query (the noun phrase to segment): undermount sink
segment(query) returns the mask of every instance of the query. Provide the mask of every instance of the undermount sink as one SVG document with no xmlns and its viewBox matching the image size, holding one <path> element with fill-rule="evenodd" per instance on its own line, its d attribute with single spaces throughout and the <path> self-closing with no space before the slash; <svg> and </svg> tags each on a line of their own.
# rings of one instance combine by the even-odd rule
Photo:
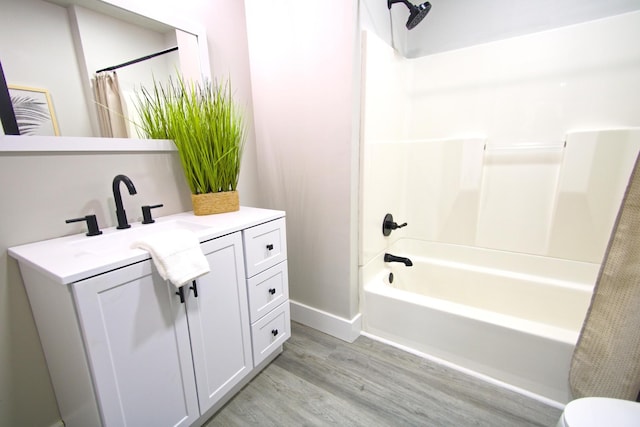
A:
<svg viewBox="0 0 640 427">
<path fill-rule="evenodd" d="M 140 224 L 132 224 L 131 228 L 123 230 L 112 229 L 106 230 L 101 236 L 89 237 L 83 236 L 68 243 L 72 251 L 79 255 L 85 254 L 100 255 L 120 251 L 130 250 L 133 243 L 145 236 L 173 230 L 187 230 L 195 232 L 208 228 L 208 226 L 187 221 L 181 220 L 170 220 L 146 225 Z"/>
</svg>

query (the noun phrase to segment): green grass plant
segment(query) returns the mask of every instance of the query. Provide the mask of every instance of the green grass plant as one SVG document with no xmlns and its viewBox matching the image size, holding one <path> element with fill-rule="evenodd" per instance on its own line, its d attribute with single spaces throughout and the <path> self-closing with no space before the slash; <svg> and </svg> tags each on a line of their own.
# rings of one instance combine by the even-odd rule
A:
<svg viewBox="0 0 640 427">
<path fill-rule="evenodd" d="M 144 136 L 154 139 L 172 139 L 177 147 L 186 179 L 193 194 L 201 194 L 213 192 L 233 191 L 237 189 L 245 134 L 243 115 L 233 100 L 229 79 L 220 84 L 213 82 L 186 82 L 180 77 L 163 84 L 154 80 L 153 88 L 141 88 L 137 93 L 136 107 L 140 118 L 139 128 Z"/>
</svg>

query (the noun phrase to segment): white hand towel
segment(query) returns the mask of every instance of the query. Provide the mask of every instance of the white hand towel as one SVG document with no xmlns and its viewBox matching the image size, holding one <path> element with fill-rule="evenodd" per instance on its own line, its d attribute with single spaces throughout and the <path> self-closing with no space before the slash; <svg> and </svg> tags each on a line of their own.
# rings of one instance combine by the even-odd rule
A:
<svg viewBox="0 0 640 427">
<path fill-rule="evenodd" d="M 163 279 L 168 280 L 178 288 L 210 271 L 208 262 L 201 249 L 199 240 L 193 232 L 181 229 L 176 229 L 157 233 L 143 238 L 133 243 L 131 247 L 145 249 L 150 253 L 159 273 Z"/>
</svg>

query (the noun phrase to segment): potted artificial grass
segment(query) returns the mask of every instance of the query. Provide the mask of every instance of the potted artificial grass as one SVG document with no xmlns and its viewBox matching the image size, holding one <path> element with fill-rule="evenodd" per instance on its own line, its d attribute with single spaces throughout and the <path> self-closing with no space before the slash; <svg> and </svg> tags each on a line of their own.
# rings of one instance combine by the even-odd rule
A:
<svg viewBox="0 0 640 427">
<path fill-rule="evenodd" d="M 207 82 L 186 83 L 181 77 L 176 80 L 170 79 L 166 85 L 154 81 L 152 89 L 142 88 L 138 93 L 136 108 L 140 117 L 139 127 L 146 137 L 154 139 L 172 139 L 178 150 L 185 177 L 191 190 L 194 214 L 205 215 L 239 210 L 239 202 L 237 187 L 245 135 L 243 116 L 232 99 L 229 80 L 222 84 Z"/>
</svg>

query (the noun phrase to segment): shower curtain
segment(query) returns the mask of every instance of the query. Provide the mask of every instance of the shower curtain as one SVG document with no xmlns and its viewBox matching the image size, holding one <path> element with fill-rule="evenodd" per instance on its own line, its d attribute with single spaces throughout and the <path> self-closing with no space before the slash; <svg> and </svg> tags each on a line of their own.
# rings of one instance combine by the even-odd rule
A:
<svg viewBox="0 0 640 427">
<path fill-rule="evenodd" d="M 97 73 L 92 80 L 93 84 L 94 100 L 97 106 L 98 118 L 100 129 L 100 135 L 103 137 L 128 138 L 128 133 L 126 119 L 126 108 L 122 98 L 116 71 Z"/>
<path fill-rule="evenodd" d="M 571 363 L 569 379 L 573 397 L 595 396 L 637 400 L 640 392 L 640 155 L 637 159 L 610 238 L 591 301 Z"/>
</svg>

